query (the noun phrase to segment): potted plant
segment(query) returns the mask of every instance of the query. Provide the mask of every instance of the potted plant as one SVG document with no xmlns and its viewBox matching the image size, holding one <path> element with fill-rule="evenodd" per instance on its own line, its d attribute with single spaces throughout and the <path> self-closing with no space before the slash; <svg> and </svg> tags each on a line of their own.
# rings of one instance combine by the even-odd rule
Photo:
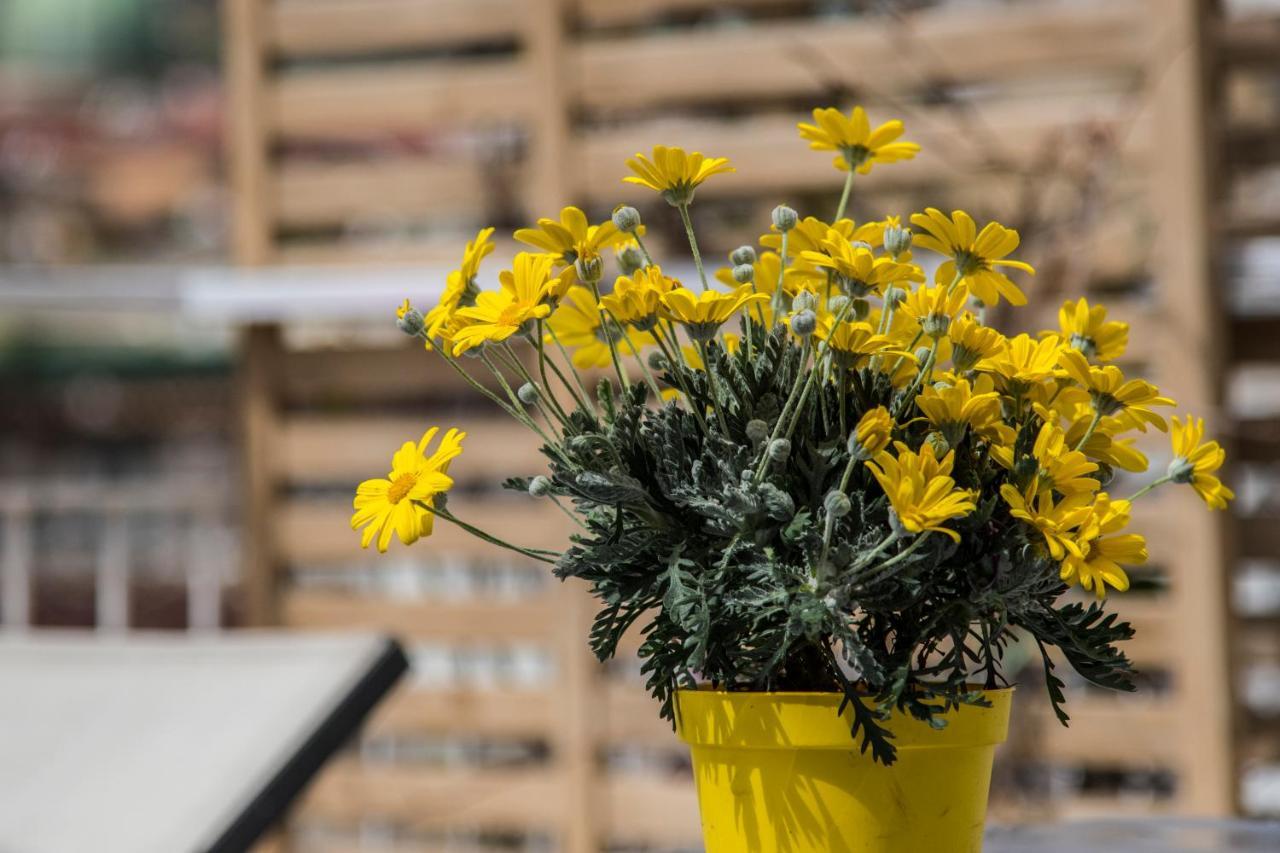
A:
<svg viewBox="0 0 1280 853">
<path fill-rule="evenodd" d="M 1216 509 L 1234 496 L 1215 476 L 1224 452 L 1204 439 L 1201 420 L 1172 418 L 1173 462 L 1165 474 L 1126 500 L 1109 491 L 1115 473 L 1147 470 L 1132 433 L 1169 429 L 1162 411 L 1174 402 L 1111 364 L 1127 346 L 1127 326 L 1082 299 L 1062 306 L 1059 329 L 1010 337 L 983 323 L 986 310 L 997 303 L 1025 304 L 1015 230 L 936 210 L 859 224 L 844 216 L 855 174 L 916 155 L 897 120 L 872 129 L 860 107 L 849 114 L 822 108 L 798 128 L 813 149 L 832 151 L 845 179 L 839 206 L 829 223 L 779 205 L 758 245 L 735 249 L 726 269 L 707 275 L 690 211 L 698 185 L 734 170 L 726 160 L 659 146 L 629 161 L 630 181 L 660 193 L 682 221 L 698 281 L 677 282 L 650 256 L 637 210 L 623 205 L 598 224 L 572 206 L 513 235 L 531 248 L 485 287 L 477 270 L 493 246 L 489 228 L 468 245 L 438 304 L 423 315 L 406 300 L 397 323 L 541 441 L 548 472 L 504 485 L 560 506 L 578 527 L 560 552 L 523 547 L 451 513 L 444 502 L 465 434 L 452 428 L 436 443 L 436 428 L 395 452 L 389 475 L 359 485 L 351 525 L 380 550 L 429 535 L 436 517 L 587 583 L 601 604 L 588 640 L 601 660 L 613 656 L 625 631 L 639 631 L 646 684 L 691 750 L 708 850 L 975 850 L 980 847 L 993 752 L 1006 735 L 1012 687 L 1001 671 L 1002 654 L 1017 636 L 1035 644 L 1043 656 L 1049 699 L 1064 725 L 1063 692 L 1049 649 L 1094 685 L 1131 691 L 1130 663 L 1119 646 L 1133 631 L 1104 608 L 1106 592 L 1128 588 L 1126 570 L 1148 557 L 1142 535 L 1127 531 L 1131 502 L 1159 484 L 1187 483 Z"/>
</svg>

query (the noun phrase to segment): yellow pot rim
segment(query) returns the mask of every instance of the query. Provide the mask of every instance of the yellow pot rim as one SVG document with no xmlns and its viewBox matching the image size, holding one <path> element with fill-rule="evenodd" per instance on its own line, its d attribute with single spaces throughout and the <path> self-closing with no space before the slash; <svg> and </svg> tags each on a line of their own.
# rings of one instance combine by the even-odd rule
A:
<svg viewBox="0 0 1280 853">
<path fill-rule="evenodd" d="M 836 713 L 843 700 L 842 693 L 809 691 L 742 692 L 702 688 L 676 690 L 677 731 L 683 740 L 693 746 L 750 749 L 857 749 L 861 745 L 851 737 L 852 711 L 847 707 L 842 715 Z M 1003 742 L 1007 736 L 1009 714 L 1014 686 L 981 691 L 992 707 L 961 706 L 945 715 L 947 726 L 937 730 L 895 709 L 884 723 L 893 733 L 898 750 L 985 746 Z"/>
</svg>

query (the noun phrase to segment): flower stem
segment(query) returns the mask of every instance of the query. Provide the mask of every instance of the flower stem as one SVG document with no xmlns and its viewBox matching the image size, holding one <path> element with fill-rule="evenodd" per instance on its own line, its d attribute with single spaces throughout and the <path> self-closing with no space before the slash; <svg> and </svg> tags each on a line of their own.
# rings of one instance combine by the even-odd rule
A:
<svg viewBox="0 0 1280 853">
<path fill-rule="evenodd" d="M 537 340 L 535 344 L 538 350 L 539 371 L 545 389 L 550 393 L 550 384 L 547 374 L 547 367 L 549 362 L 564 388 L 573 399 L 574 405 L 590 412 L 591 410 L 586 402 L 579 397 L 575 390 L 566 379 L 555 364 L 548 359 L 546 352 L 543 320 L 539 319 L 536 325 Z M 557 400 L 556 405 L 563 411 Z"/>
<path fill-rule="evenodd" d="M 677 206 L 685 229 L 694 262 L 698 272 L 703 292 L 708 290 L 708 284 L 693 227 L 687 204 L 681 204 Z"/>
<path fill-rule="evenodd" d="M 590 281 L 591 289 L 598 307 L 598 312 L 611 357 L 612 363 L 624 391 L 630 389 L 630 383 L 622 368 L 612 330 L 608 324 L 615 323 L 610 313 L 600 305 L 601 297 L 597 281 Z"/>
<path fill-rule="evenodd" d="M 583 384 L 580 376 L 572 364 L 572 360 L 564 346 L 560 341 L 554 329 L 548 324 L 547 330 L 565 362 L 567 368 L 582 396 L 582 400 L 578 403 L 594 417 L 597 413 L 591 401 L 591 397 Z M 564 374 L 554 361 L 549 361 L 551 368 L 559 377 L 567 389 L 572 390 L 565 378 Z"/>
<path fill-rule="evenodd" d="M 1172 478 L 1166 475 L 1159 478 L 1140 489 L 1127 499 L 1130 503 L 1134 501 L 1162 485 L 1166 483 L 1171 482 Z"/>
<path fill-rule="evenodd" d="M 710 364 L 709 355 L 705 342 L 700 340 L 696 342 L 703 362 L 705 372 L 708 378 L 708 382 L 714 399 L 716 415 L 725 438 L 729 438 L 729 431 L 723 410 L 724 406 L 724 399 L 715 374 Z"/>
<path fill-rule="evenodd" d="M 646 262 L 647 266 L 655 266 L 652 257 L 642 241 L 638 233 L 633 232 L 631 236 L 635 239 L 638 246 Z"/>
<path fill-rule="evenodd" d="M 855 171 L 850 167 L 847 173 L 840 199 L 833 222 L 838 221 L 844 217 L 847 205 L 850 198 Z"/>
<path fill-rule="evenodd" d="M 808 377 L 804 369 L 808 360 L 810 347 L 810 338 L 806 337 L 802 343 L 801 356 L 793 386 L 775 425 L 773 432 L 761 448 L 762 455 L 753 479 L 757 484 L 762 479 L 768 463 L 768 446 L 779 437 L 788 419 L 792 407 L 796 400 L 802 385 L 802 377 Z"/>
<path fill-rule="evenodd" d="M 904 395 L 900 404 L 900 409 L 894 413 L 895 420 L 903 415 L 914 401 L 915 396 L 928 373 L 931 373 L 938 351 L 940 340 L 935 338 L 926 361 L 921 367 L 912 383 Z"/>
<path fill-rule="evenodd" d="M 924 531 L 916 535 L 912 543 L 904 550 L 886 560 L 867 573 L 869 576 L 862 581 L 863 585 L 876 581 L 885 580 L 894 573 L 884 574 L 885 570 L 894 566 L 916 551 L 926 540 L 931 531 Z"/>
<path fill-rule="evenodd" d="M 1089 426 L 1081 438 L 1072 450 L 1079 451 L 1083 448 L 1096 429 L 1103 415 L 1100 409 L 1095 408 L 1095 414 Z"/>
<path fill-rule="evenodd" d="M 415 500 L 414 503 L 436 516 L 454 524 L 468 533 L 490 543 L 536 560 L 550 564 L 555 564 L 557 560 L 551 558 L 560 556 L 557 552 L 540 549 L 530 549 L 515 545 L 486 532 L 457 518 L 443 508 L 435 508 L 424 502 Z"/>
</svg>

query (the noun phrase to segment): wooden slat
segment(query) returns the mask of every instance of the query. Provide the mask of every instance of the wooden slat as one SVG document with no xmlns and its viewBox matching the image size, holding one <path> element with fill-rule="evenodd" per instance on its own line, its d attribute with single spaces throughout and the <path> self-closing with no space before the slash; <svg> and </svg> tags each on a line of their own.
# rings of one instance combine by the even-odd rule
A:
<svg viewBox="0 0 1280 853">
<path fill-rule="evenodd" d="M 1261 516 L 1252 516 L 1241 519 L 1238 524 L 1238 545 L 1241 557 L 1274 558 L 1280 553 L 1280 517 L 1276 516 L 1273 510 L 1273 514 Z"/>
<path fill-rule="evenodd" d="M 280 75 L 266 93 L 272 130 L 283 136 L 346 139 L 368 138 L 396 132 L 421 132 L 470 127 L 481 121 L 506 124 L 530 117 L 537 105 L 526 96 L 523 83 L 524 66 L 514 59 L 488 60 L 409 61 L 354 67 L 291 71 Z"/>
<path fill-rule="evenodd" d="M 692 780 L 681 776 L 664 777 L 638 774 L 615 774 L 604 780 L 608 834 L 615 844 L 646 845 L 683 848 L 700 848 L 702 838 L 697 806 L 697 796 Z"/>
<path fill-rule="evenodd" d="M 1071 716 L 1070 727 L 1063 728 L 1048 708 L 1040 707 L 1034 712 L 1040 729 L 1037 753 L 1047 761 L 1075 766 L 1084 765 L 1104 766 L 1169 767 L 1169 762 L 1177 760 L 1177 751 L 1171 748 L 1178 735 L 1177 709 L 1171 701 L 1148 700 L 1141 697 L 1079 698 L 1068 703 L 1067 712 Z"/>
<path fill-rule="evenodd" d="M 278 442 L 278 462 L 280 475 L 289 482 L 321 484 L 352 483 L 385 473 L 391 455 L 405 441 L 416 441 L 428 426 L 435 423 L 456 424 L 468 432 L 463 444 L 463 454 L 450 468 L 456 482 L 483 482 L 497 488 L 503 478 L 523 473 L 533 474 L 545 471 L 547 461 L 536 451 L 541 441 L 527 427 L 507 418 L 460 418 L 452 420 L 366 415 L 329 416 L 310 414 L 292 417 L 283 422 Z"/>
<path fill-rule="evenodd" d="M 486 201 L 491 189 L 482 166 L 473 159 L 412 157 L 401 159 L 338 163 L 284 161 L 274 183 L 273 202 L 279 225 L 286 228 L 310 228 L 338 225 L 361 220 L 386 219 L 393 220 L 424 216 L 448 216 L 453 221 L 484 219 L 488 211 Z M 517 176 L 514 181 L 518 186 L 522 179 Z"/>
<path fill-rule="evenodd" d="M 1229 357 L 1232 362 L 1280 361 L 1280 316 L 1254 315 L 1231 318 L 1231 330 L 1227 343 L 1230 349 Z"/>
<path fill-rule="evenodd" d="M 378 708 L 367 730 L 370 735 L 413 736 L 435 734 L 458 736 L 472 735 L 507 738 L 528 738 L 547 737 L 555 726 L 554 697 L 549 690 L 505 688 L 484 689 L 472 688 L 427 690 L 409 689 L 398 691 Z"/>
<path fill-rule="evenodd" d="M 403 403 L 420 407 L 446 401 L 455 408 L 461 400 L 471 409 L 498 417 L 508 417 L 437 356 L 424 351 L 422 345 L 400 336 L 401 345 L 383 348 L 363 347 L 357 344 L 347 348 L 290 350 L 282 354 L 280 393 L 285 402 L 295 405 L 354 406 L 369 403 Z M 464 362 L 469 375 L 486 387 L 499 388 L 487 369 Z M 389 325 L 394 322 L 393 306 L 388 306 Z M 522 354 L 529 355 L 527 347 L 520 347 Z"/>
<path fill-rule="evenodd" d="M 1280 15 L 1249 14 L 1236 17 L 1224 22 L 1217 32 L 1219 62 L 1233 66 L 1280 69 Z"/>
<path fill-rule="evenodd" d="M 552 833 L 566 808 L 577 807 L 564 802 L 558 795 L 558 777 L 541 768 L 457 769 L 389 765 L 363 766 L 353 761 L 338 761 L 318 778 L 302 804 L 302 815 L 333 825 L 354 826 L 365 820 L 387 820 L 410 829 L 431 830 L 446 827 Z"/>
<path fill-rule="evenodd" d="M 713 178 L 698 189 L 698 197 L 823 190 L 838 188 L 839 180 L 828 153 L 809 151 L 797 135 L 795 114 L 758 114 L 750 118 L 723 121 L 664 119 L 579 135 L 576 196 L 605 202 L 621 197 L 644 198 L 647 191 L 622 182 L 626 159 L 657 142 L 729 158 L 738 173 Z M 1034 105 L 1025 102 L 996 104 L 982 110 L 987 122 L 1002 128 L 1000 151 L 956 143 L 954 121 L 932 107 L 925 118 L 909 122 L 910 137 L 924 147 L 919 157 L 894 169 L 876 169 L 858 181 L 868 189 L 922 185 L 939 180 L 955 186 L 958 163 L 981 173 L 981 180 L 989 180 L 990 175 L 1030 170 L 1045 146 L 1077 126 L 1082 117 L 1066 100 L 1043 101 Z M 1117 99 L 1096 97 L 1078 105 L 1085 115 L 1096 117 L 1101 125 L 1116 125 L 1133 108 Z M 1141 124 L 1124 141 L 1126 154 L 1134 157 L 1149 141 Z"/>
<path fill-rule="evenodd" d="M 1259 213 L 1240 213 L 1229 211 L 1218 219 L 1218 226 L 1226 237 L 1241 239 L 1247 239 L 1261 237 L 1280 236 L 1280 213 L 1271 214 Z"/>
<path fill-rule="evenodd" d="M 360 548 L 359 535 L 349 527 L 351 511 L 349 499 L 325 500 L 299 498 L 286 501 L 277 509 L 275 523 L 275 545 L 281 560 L 296 568 L 317 567 L 335 563 L 354 565 L 376 565 L 377 554 L 372 545 L 366 550 Z M 560 550 L 567 545 L 571 526 L 567 518 L 548 502 L 511 494 L 491 498 L 455 497 L 450 500 L 450 511 L 464 520 L 493 530 L 521 547 Z M 409 552 L 424 560 L 443 557 L 500 560 L 531 564 L 532 560 L 483 541 L 438 518 L 432 536 L 415 544 Z M 397 539 L 391 547 L 398 550 L 402 547 Z M 386 471 L 376 470 L 370 476 L 380 476 Z"/>
<path fill-rule="evenodd" d="M 384 631 L 421 641 L 478 643 L 545 642 L 556 623 L 556 614 L 549 596 L 544 595 L 517 601 L 472 600 L 455 602 L 427 601 L 401 601 L 346 592 L 294 589 L 284 594 L 281 608 L 283 625 L 297 629 L 360 629 Z"/>
<path fill-rule="evenodd" d="M 278 0 L 268 4 L 266 23 L 270 47 L 280 56 L 295 57 L 357 55 L 385 51 L 452 46 L 514 39 L 519 32 L 519 21 L 515 14 L 521 0 L 435 0 L 425 3 L 420 0 Z"/>
<path fill-rule="evenodd" d="M 727 10 L 748 12 L 758 9 L 793 9 L 806 12 L 811 6 L 811 0 L 578 0 L 577 5 L 581 21 L 590 26 L 602 27 L 628 25 L 646 22 L 672 15 L 686 15 L 711 12 L 722 13 Z"/>
<path fill-rule="evenodd" d="M 905 25 L 892 17 L 774 22 L 758 27 L 701 28 L 682 33 L 661 33 L 638 38 L 620 37 L 590 39 L 576 49 L 574 76 L 580 83 L 579 99 L 588 106 L 621 109 L 690 101 L 823 95 L 840 84 L 856 91 L 866 85 L 873 94 L 923 88 L 940 81 L 964 83 L 1032 75 L 1052 69 L 1053 74 L 1137 70 L 1149 45 L 1149 28 L 1142 25 L 1137 4 L 1092 5 L 1087 12 L 1063 5 L 1056 8 L 1002 8 L 997 15 L 977 15 L 967 10 L 940 10 L 908 15 Z M 982 50 L 957 50 L 955 45 L 981 43 Z M 636 74 L 640 68 L 662 68 L 662 74 Z"/>
</svg>

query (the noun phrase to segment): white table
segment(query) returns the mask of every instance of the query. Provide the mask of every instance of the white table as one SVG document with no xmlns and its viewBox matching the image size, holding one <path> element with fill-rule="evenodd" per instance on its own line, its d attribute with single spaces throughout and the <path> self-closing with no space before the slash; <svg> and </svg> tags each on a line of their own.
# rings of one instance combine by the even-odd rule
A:
<svg viewBox="0 0 1280 853">
<path fill-rule="evenodd" d="M 200 635 L 168 633 L 105 637 L 100 634 L 39 632 L 0 636 L 0 850 L 4 853 L 153 853 L 242 850 L 274 822 L 329 756 L 344 742 L 408 667 L 402 650 L 392 641 L 374 636 L 307 636 L 246 632 Z"/>
</svg>

